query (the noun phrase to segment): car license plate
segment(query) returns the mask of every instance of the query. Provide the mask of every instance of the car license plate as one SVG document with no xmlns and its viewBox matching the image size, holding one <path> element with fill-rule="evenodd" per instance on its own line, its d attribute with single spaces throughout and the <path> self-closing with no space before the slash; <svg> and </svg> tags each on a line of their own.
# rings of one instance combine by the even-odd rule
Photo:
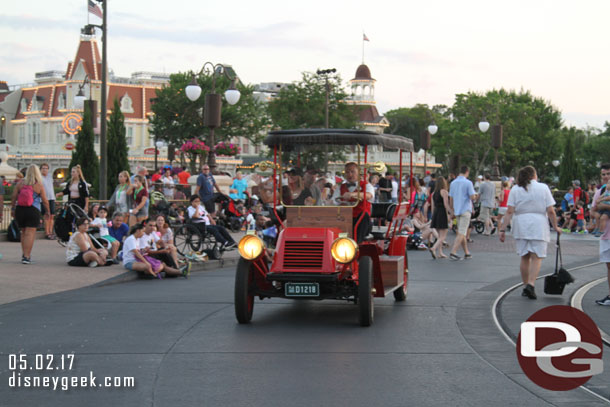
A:
<svg viewBox="0 0 610 407">
<path fill-rule="evenodd" d="M 285 295 L 288 297 L 319 297 L 319 283 L 285 283 Z"/>
</svg>

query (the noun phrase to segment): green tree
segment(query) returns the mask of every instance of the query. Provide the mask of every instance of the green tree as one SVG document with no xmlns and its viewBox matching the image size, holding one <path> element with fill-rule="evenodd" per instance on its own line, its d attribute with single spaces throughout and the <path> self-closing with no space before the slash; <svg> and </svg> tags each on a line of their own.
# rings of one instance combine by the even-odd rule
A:
<svg viewBox="0 0 610 407">
<path fill-rule="evenodd" d="M 604 131 L 588 128 L 584 130 L 587 135 L 584 145 L 582 145 L 582 149 L 578 150 L 580 160 L 582 163 L 583 178 L 588 182 L 599 182 L 599 164 L 610 162 L 610 122 L 605 122 L 605 127 Z"/>
<path fill-rule="evenodd" d="M 210 130 L 203 125 L 203 113 L 205 94 L 210 93 L 212 86 L 212 77 L 207 75 L 196 75 L 197 81 L 202 90 L 200 98 L 194 102 L 186 97 L 184 89 L 190 82 L 193 72 L 171 74 L 168 85 L 158 90 L 152 108 L 154 115 L 151 120 L 152 134 L 156 134 L 159 140 L 163 140 L 179 148 L 187 139 L 201 139 L 205 141 Z M 239 102 L 235 105 L 230 105 L 223 101 L 222 110 L 222 126 L 215 129 L 215 142 L 226 141 L 233 137 L 244 137 L 255 143 L 260 141 L 263 137 L 262 131 L 269 124 L 264 105 L 254 98 L 252 86 L 237 83 L 237 88 L 241 94 Z M 218 94 L 222 94 L 230 87 L 230 82 L 225 76 L 217 76 L 215 89 Z"/>
<path fill-rule="evenodd" d="M 111 115 L 109 116 L 107 124 L 107 139 L 108 143 L 107 148 L 110 153 L 110 158 L 108 161 L 108 174 L 107 178 L 108 184 L 108 190 L 111 194 L 118 183 L 118 174 L 122 171 L 130 171 L 128 159 L 128 148 L 126 138 L 126 129 L 124 123 L 124 116 L 120 109 L 119 100 L 115 98 Z"/>
<path fill-rule="evenodd" d="M 281 90 L 276 98 L 269 102 L 268 111 L 274 128 L 284 129 L 307 128 L 323 128 L 325 124 L 325 112 L 326 90 L 325 78 L 310 72 L 303 72 L 301 81 L 290 84 Z M 329 128 L 343 128 L 352 129 L 360 127 L 358 119 L 358 106 L 350 105 L 345 102 L 347 95 L 343 89 L 340 75 L 328 75 L 329 87 Z M 326 163 L 326 148 L 322 146 L 315 148 L 309 147 L 294 151 L 289 154 L 285 154 L 284 159 L 301 160 L 301 165 L 308 164 L 320 167 L 324 167 Z M 338 160 L 342 158 L 344 149 L 334 148 L 329 153 L 328 160 Z"/>
<path fill-rule="evenodd" d="M 91 113 L 88 108 L 84 108 L 82 127 L 77 134 L 76 146 L 73 152 L 69 167 L 71 168 L 80 164 L 83 175 L 88 183 L 92 185 L 93 190 L 92 193 L 98 192 L 99 163 L 98 156 L 94 148 L 94 134 L 91 122 Z"/>
<path fill-rule="evenodd" d="M 444 157 L 446 165 L 453 171 L 465 164 L 470 166 L 472 175 L 491 170 L 493 163 L 493 150 L 491 146 L 491 130 L 485 133 L 478 130 L 478 123 L 485 118 L 491 125 L 498 124 L 503 125 L 503 143 L 498 153 L 501 175 L 515 175 L 519 168 L 525 165 L 533 165 L 542 177 L 551 168 L 550 163 L 559 156 L 558 134 L 561 127 L 561 115 L 559 111 L 542 99 L 534 97 L 528 92 L 522 91 L 518 92 L 501 89 L 489 91 L 484 94 L 471 92 L 456 95 L 456 101 L 444 117 L 444 125 L 448 126 L 447 131 L 439 123 L 439 133 L 434 137 L 431 150 L 433 154 Z"/>
<path fill-rule="evenodd" d="M 576 156 L 575 142 L 578 136 L 579 130 L 573 127 L 566 129 L 564 147 L 561 162 L 559 181 L 559 187 L 562 189 L 568 189 L 572 184 L 572 180 L 579 179 L 577 180 L 582 180 L 582 174 L 581 167 Z"/>
</svg>

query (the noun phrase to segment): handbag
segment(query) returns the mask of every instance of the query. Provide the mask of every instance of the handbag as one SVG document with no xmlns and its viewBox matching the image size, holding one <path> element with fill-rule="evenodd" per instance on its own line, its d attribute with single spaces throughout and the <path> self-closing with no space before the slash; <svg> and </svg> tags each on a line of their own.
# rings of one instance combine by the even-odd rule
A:
<svg viewBox="0 0 610 407">
<path fill-rule="evenodd" d="M 558 233 L 556 247 L 557 245 L 556 257 L 555 272 L 551 275 L 545 277 L 544 290 L 544 294 L 555 295 L 560 295 L 564 292 L 565 285 L 574 282 L 574 279 L 568 271 L 563 266 L 560 243 L 560 236 Z"/>
</svg>

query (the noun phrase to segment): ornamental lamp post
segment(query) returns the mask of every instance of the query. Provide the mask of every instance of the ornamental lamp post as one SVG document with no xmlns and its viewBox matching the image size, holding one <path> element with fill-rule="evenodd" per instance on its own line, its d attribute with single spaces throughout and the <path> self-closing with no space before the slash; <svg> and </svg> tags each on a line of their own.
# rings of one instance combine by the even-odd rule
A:
<svg viewBox="0 0 610 407">
<path fill-rule="evenodd" d="M 225 93 L 225 99 L 231 105 L 236 104 L 240 98 L 240 93 L 236 88 L 236 76 L 231 76 L 225 66 L 219 63 L 215 65 L 210 62 L 205 62 L 201 70 L 197 75 L 198 77 L 205 73 L 211 76 L 212 80 L 212 85 L 211 92 L 205 95 L 204 113 L 203 118 L 204 125 L 210 129 L 207 141 L 210 147 L 210 151 L 208 157 L 208 165 L 213 174 L 216 168 L 216 161 L 214 148 L 215 144 L 215 128 L 220 127 L 221 123 L 221 113 L 222 103 L 221 96 L 215 93 L 215 84 L 217 75 L 223 75 L 231 81 L 230 87 Z M 202 91 L 196 80 L 195 75 L 193 75 L 190 84 L 185 88 L 185 92 L 188 98 L 193 102 L 199 99 Z"/>
<path fill-rule="evenodd" d="M 102 4 L 102 25 L 88 24 L 80 31 L 84 34 L 93 36 L 95 27 L 102 29 L 102 63 L 101 76 L 102 80 L 101 89 L 101 117 L 100 140 L 100 157 L 99 180 L 99 190 L 98 192 L 100 200 L 105 200 L 107 196 L 107 120 L 107 91 L 106 93 L 107 83 L 107 6 L 108 1 L 102 0 L 95 0 Z"/>
<path fill-rule="evenodd" d="M 422 136 L 421 145 L 424 150 L 424 177 L 426 176 L 427 170 L 427 153 L 431 146 L 431 136 L 437 133 L 438 127 L 434 122 L 428 126 L 426 131 L 423 132 Z"/>
<path fill-rule="evenodd" d="M 86 74 L 82 84 L 79 84 L 79 89 L 77 94 L 74 98 L 74 107 L 79 110 L 89 110 L 91 117 L 91 125 L 94 130 L 96 126 L 96 114 L 97 112 L 96 101 L 92 99 L 91 84 L 90 78 Z M 88 82 L 89 86 L 89 98 L 88 100 L 84 94 L 83 89 Z"/>
<path fill-rule="evenodd" d="M 491 141 L 491 145 L 494 150 L 494 161 L 492 171 L 492 180 L 496 181 L 500 180 L 499 168 L 498 155 L 498 150 L 502 145 L 502 137 L 503 129 L 502 125 L 497 124 L 492 127 Z M 484 118 L 478 125 L 480 131 L 484 133 L 489 129 L 490 125 Z"/>
<path fill-rule="evenodd" d="M 336 73 L 335 67 L 330 69 L 326 69 L 322 70 L 318 69 L 316 73 L 323 76 L 325 80 L 325 128 L 327 129 L 330 127 L 329 122 L 329 105 L 330 85 L 328 79 L 330 74 Z M 324 167 L 325 173 L 328 169 L 328 146 L 329 145 L 325 144 L 324 149 L 324 163 L 325 169 Z"/>
</svg>

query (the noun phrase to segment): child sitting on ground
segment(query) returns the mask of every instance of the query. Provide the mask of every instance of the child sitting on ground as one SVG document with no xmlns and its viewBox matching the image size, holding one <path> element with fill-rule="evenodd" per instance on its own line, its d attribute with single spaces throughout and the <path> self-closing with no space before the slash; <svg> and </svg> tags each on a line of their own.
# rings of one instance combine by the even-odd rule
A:
<svg viewBox="0 0 610 407">
<path fill-rule="evenodd" d="M 110 243 L 110 255 L 116 265 L 120 262 L 117 257 L 120 246 L 120 242 L 109 234 L 108 226 L 108 222 L 106 218 L 107 214 L 107 209 L 103 206 L 98 209 L 97 216 L 93 221 L 91 221 L 90 225 L 99 228 L 100 237 Z"/>
</svg>

